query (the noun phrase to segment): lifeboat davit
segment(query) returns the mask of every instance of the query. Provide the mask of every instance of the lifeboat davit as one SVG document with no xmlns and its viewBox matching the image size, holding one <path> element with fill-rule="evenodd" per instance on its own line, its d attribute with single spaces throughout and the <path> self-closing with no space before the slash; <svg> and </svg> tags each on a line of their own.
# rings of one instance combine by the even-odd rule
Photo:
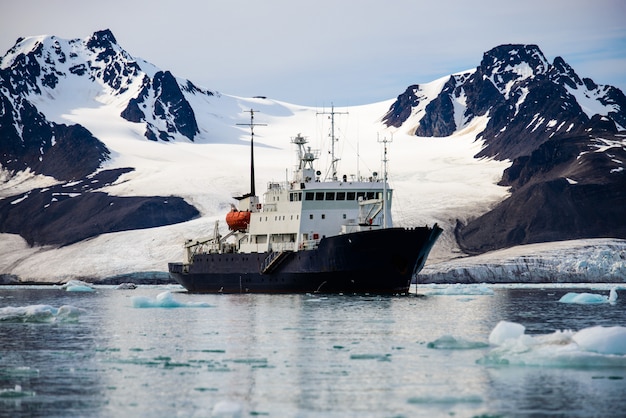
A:
<svg viewBox="0 0 626 418">
<path fill-rule="evenodd" d="M 240 211 L 233 208 L 226 216 L 226 222 L 228 226 L 229 230 L 238 231 L 245 231 L 249 225 L 250 221 L 251 212 L 247 211 Z"/>
</svg>

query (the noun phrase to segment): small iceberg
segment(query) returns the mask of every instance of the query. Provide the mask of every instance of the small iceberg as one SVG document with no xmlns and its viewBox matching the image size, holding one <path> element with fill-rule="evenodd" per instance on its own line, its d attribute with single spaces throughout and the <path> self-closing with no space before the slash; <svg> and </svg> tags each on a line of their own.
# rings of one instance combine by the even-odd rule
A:
<svg viewBox="0 0 626 418">
<path fill-rule="evenodd" d="M 210 304 L 203 302 L 188 302 L 186 303 L 175 300 L 171 292 L 166 291 L 157 295 L 155 299 L 143 296 L 133 296 L 132 299 L 133 308 L 198 308 L 211 307 Z"/>
<path fill-rule="evenodd" d="M 457 338 L 450 335 L 445 335 L 427 344 L 427 348 L 436 349 L 459 350 L 463 350 L 483 348 L 490 346 L 483 342 L 474 341 L 466 340 L 461 338 Z"/>
<path fill-rule="evenodd" d="M 215 404 L 213 408 L 211 413 L 211 417 L 234 418 L 240 418 L 243 414 L 243 408 L 242 404 L 236 401 L 228 400 L 221 400 Z"/>
<path fill-rule="evenodd" d="M 520 324 L 505 321 L 501 321 L 492 331 L 489 337 L 489 343 L 497 347 L 476 363 L 488 365 L 510 365 L 525 366 L 589 368 L 593 367 L 626 368 L 626 327 L 620 326 L 605 327 L 597 326 L 583 329 L 577 332 L 569 330 L 561 331 L 543 335 L 529 335 L 525 333 L 525 327 Z"/>
<path fill-rule="evenodd" d="M 626 328 L 619 326 L 608 327 L 597 326 L 584 329 L 575 334 L 572 339 L 578 346 L 587 351 L 609 355 L 617 355 L 626 356 Z"/>
<path fill-rule="evenodd" d="M 525 331 L 525 326 L 520 324 L 506 321 L 500 321 L 492 331 L 489 337 L 489 343 L 493 345 L 501 345 L 505 343 L 505 341 L 517 339 L 524 335 Z"/>
<path fill-rule="evenodd" d="M 27 323 L 40 323 L 63 322 L 77 322 L 80 315 L 84 314 L 85 310 L 69 305 L 64 305 L 58 308 L 55 308 L 49 305 L 32 305 L 23 307 L 8 307 L 0 308 L 0 322 Z"/>
<path fill-rule="evenodd" d="M 133 290 L 137 288 L 137 286 L 133 283 L 121 283 L 115 288 L 118 290 Z"/>
<path fill-rule="evenodd" d="M 59 287 L 62 289 L 64 289 L 69 292 L 93 292 L 95 291 L 94 287 L 90 284 L 79 280 L 71 280 Z"/>
<path fill-rule="evenodd" d="M 616 289 L 612 288 L 610 291 L 609 296 L 597 294 L 589 293 L 581 293 L 571 292 L 566 294 L 560 298 L 559 302 L 563 303 L 574 304 L 603 304 L 607 303 L 614 304 L 616 303 L 618 297 Z"/>
<path fill-rule="evenodd" d="M 0 389 L 0 398 L 21 398 L 25 397 L 36 396 L 34 391 L 23 391 L 21 385 L 17 384 L 13 388 L 7 389 Z"/>
</svg>

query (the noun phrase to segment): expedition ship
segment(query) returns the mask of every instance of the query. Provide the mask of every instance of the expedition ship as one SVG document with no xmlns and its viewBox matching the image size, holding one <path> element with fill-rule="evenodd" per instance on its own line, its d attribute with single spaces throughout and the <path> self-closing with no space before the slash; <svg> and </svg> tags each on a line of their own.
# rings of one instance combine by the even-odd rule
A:
<svg viewBox="0 0 626 418">
<path fill-rule="evenodd" d="M 387 183 L 387 161 L 385 140 L 384 175 L 382 179 L 375 173 L 366 178 L 350 179 L 345 175 L 337 179 L 334 152 L 334 118 L 332 136 L 332 177 L 323 181 L 313 165 L 319 155 L 307 146 L 307 139 L 299 134 L 291 140 L 297 146 L 298 165 L 290 182 L 270 182 L 261 202 L 254 189 L 254 111 L 250 109 L 251 147 L 251 192 L 235 199 L 239 201 L 226 216 L 229 232 L 222 237 L 217 221 L 212 237 L 186 241 L 183 263 L 168 263 L 170 275 L 190 292 L 207 293 L 359 293 L 394 294 L 407 293 L 412 279 L 423 267 L 430 251 L 442 231 L 437 225 L 411 228 L 392 227 L 391 205 L 392 192 Z"/>
</svg>

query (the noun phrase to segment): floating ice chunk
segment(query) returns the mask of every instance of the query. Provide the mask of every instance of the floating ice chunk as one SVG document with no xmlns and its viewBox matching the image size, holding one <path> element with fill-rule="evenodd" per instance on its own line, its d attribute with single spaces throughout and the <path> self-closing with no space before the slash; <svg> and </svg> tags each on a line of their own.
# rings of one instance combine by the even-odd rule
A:
<svg viewBox="0 0 626 418">
<path fill-rule="evenodd" d="M 365 353 L 363 354 L 351 354 L 350 357 L 351 360 L 374 360 L 386 362 L 387 361 L 391 361 L 391 354 L 385 354 L 369 353 Z"/>
<path fill-rule="evenodd" d="M 238 418 L 242 416 L 243 408 L 239 402 L 227 400 L 222 400 L 224 401 L 220 401 L 214 405 L 211 416 L 213 417 Z"/>
<path fill-rule="evenodd" d="M 516 339 L 525 334 L 525 328 L 523 325 L 516 323 L 504 321 L 500 321 L 492 331 L 489 337 L 489 343 L 493 345 L 499 345 L 503 344 L 507 340 L 512 339 Z"/>
<path fill-rule="evenodd" d="M 607 327 L 598 326 L 587 328 L 580 331 L 575 334 L 572 339 L 578 346 L 587 351 L 603 354 L 626 355 L 626 328 L 621 326 Z"/>
<path fill-rule="evenodd" d="M 86 311 L 79 308 L 68 305 L 64 305 L 57 309 L 49 305 L 31 305 L 23 307 L 8 307 L 0 308 L 0 322 L 13 322 L 36 323 L 63 322 L 76 322 L 79 316 Z"/>
<path fill-rule="evenodd" d="M 136 289 L 137 286 L 133 283 L 120 283 L 116 288 L 116 289 L 121 290 L 131 290 Z"/>
<path fill-rule="evenodd" d="M 481 342 L 471 341 L 458 338 L 449 335 L 445 335 L 433 341 L 428 343 L 427 346 L 428 348 L 437 349 L 472 349 L 483 348 L 488 346 L 488 344 Z"/>
<path fill-rule="evenodd" d="M 0 398 L 20 398 L 24 397 L 35 396 L 35 392 L 27 391 L 23 391 L 21 386 L 22 385 L 16 384 L 14 388 L 10 389 L 0 389 Z"/>
<path fill-rule="evenodd" d="M 79 286 L 73 285 L 75 286 L 68 286 L 66 289 L 66 291 L 71 292 L 94 292 L 95 290 L 93 287 L 89 286 Z"/>
<path fill-rule="evenodd" d="M 577 332 L 568 330 L 555 332 L 550 334 L 533 336 L 520 333 L 523 328 L 520 324 L 501 322 L 492 332 L 490 336 L 490 343 L 499 345 L 477 362 L 483 364 L 559 367 L 613 367 L 626 368 L 626 327 L 617 326 L 613 327 L 590 327 Z"/>
<path fill-rule="evenodd" d="M 560 298 L 559 302 L 563 303 L 576 304 L 600 304 L 609 303 L 614 304 L 617 300 L 618 296 L 615 288 L 612 288 L 608 296 L 598 294 L 588 293 L 582 293 L 570 292 L 566 294 Z"/>
<path fill-rule="evenodd" d="M 12 368 L 4 369 L 2 373 L 5 380 L 7 377 L 11 378 L 15 378 L 38 377 L 40 374 L 39 370 L 37 369 L 26 366 L 20 366 Z"/>
<path fill-rule="evenodd" d="M 60 287 L 69 292 L 91 292 L 96 291 L 91 284 L 78 280 L 71 280 Z"/>
<path fill-rule="evenodd" d="M 48 305 L 29 305 L 31 306 L 19 307 L 8 307 L 0 308 L 0 322 L 52 322 L 57 311 L 56 309 Z"/>
<path fill-rule="evenodd" d="M 143 296 L 135 296 L 130 299 L 132 299 L 133 307 L 138 308 L 168 308 L 191 307 L 211 307 L 210 304 L 203 302 L 188 302 L 186 303 L 175 300 L 171 292 L 166 291 L 157 295 L 156 299 Z"/>
<path fill-rule="evenodd" d="M 56 316 L 56 320 L 63 322 L 74 322 L 78 321 L 79 316 L 86 312 L 85 310 L 69 305 L 64 305 L 57 309 Z"/>
</svg>

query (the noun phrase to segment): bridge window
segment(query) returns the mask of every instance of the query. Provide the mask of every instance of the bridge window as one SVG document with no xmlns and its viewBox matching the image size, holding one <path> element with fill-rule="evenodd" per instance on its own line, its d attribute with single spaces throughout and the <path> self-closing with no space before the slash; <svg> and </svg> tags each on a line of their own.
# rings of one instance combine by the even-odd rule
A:
<svg viewBox="0 0 626 418">
<path fill-rule="evenodd" d="M 336 200 L 341 201 L 345 200 L 346 196 L 346 192 L 337 192 L 336 196 Z"/>
<path fill-rule="evenodd" d="M 314 193 L 312 192 L 306 192 L 305 195 L 305 200 L 310 201 L 314 200 Z"/>
<path fill-rule="evenodd" d="M 324 192 L 316 192 L 315 195 L 315 199 L 316 201 L 320 201 L 324 200 Z"/>
<path fill-rule="evenodd" d="M 290 193 L 290 201 L 294 202 L 295 200 L 296 202 L 302 200 L 302 193 L 300 192 L 292 192 L 294 193 Z"/>
<path fill-rule="evenodd" d="M 335 193 L 333 192 L 326 192 L 326 199 L 327 201 L 331 201 L 335 200 Z"/>
<path fill-rule="evenodd" d="M 347 200 L 351 201 L 356 200 L 356 193 L 354 192 L 347 192 Z"/>
</svg>

